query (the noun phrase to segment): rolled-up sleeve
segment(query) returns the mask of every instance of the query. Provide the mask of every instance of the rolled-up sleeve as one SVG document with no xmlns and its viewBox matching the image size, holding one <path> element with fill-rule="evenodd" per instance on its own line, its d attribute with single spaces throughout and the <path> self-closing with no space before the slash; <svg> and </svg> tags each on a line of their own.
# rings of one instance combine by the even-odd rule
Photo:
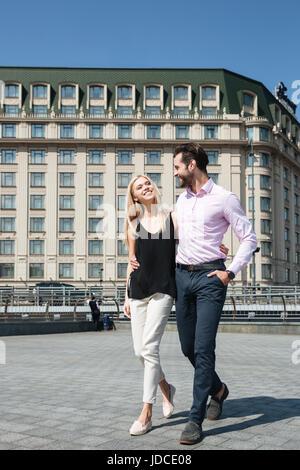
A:
<svg viewBox="0 0 300 470">
<path fill-rule="evenodd" d="M 225 218 L 230 224 L 240 243 L 239 248 L 231 264 L 227 269 L 231 271 L 236 275 L 240 271 L 248 264 L 251 259 L 253 253 L 257 247 L 257 239 L 250 222 L 243 210 L 240 204 L 238 197 L 231 192 L 224 202 L 224 214 Z"/>
</svg>

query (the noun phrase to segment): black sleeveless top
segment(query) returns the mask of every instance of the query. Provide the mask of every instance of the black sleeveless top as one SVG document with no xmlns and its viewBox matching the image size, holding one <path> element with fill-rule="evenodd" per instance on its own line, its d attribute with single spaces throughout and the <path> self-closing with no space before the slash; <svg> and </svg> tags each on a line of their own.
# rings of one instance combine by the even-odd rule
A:
<svg viewBox="0 0 300 470">
<path fill-rule="evenodd" d="M 140 267 L 131 273 L 128 284 L 128 298 L 142 299 L 150 296 L 157 292 L 167 294 L 175 298 L 176 296 L 175 269 L 175 251 L 176 243 L 174 233 L 174 227 L 171 215 L 171 212 L 166 221 L 164 230 L 154 234 L 147 231 L 141 223 L 138 223 L 136 231 L 137 237 L 136 242 L 135 255 L 140 265 Z"/>
</svg>

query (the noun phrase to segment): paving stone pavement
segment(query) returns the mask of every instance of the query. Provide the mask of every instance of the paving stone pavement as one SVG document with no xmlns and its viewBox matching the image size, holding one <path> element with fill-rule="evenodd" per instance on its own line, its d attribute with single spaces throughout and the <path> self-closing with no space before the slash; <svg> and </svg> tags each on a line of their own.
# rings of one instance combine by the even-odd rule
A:
<svg viewBox="0 0 300 470">
<path fill-rule="evenodd" d="M 120 328 L 115 331 L 28 336 L 2 337 L 6 350 L 6 364 L 0 364 L 0 449 L 101 449 L 105 450 L 132 449 L 166 450 L 245 449 L 300 449 L 300 365 L 292 362 L 292 342 L 300 338 L 292 335 L 276 335 L 219 333 L 217 337 L 216 370 L 229 387 L 230 393 L 224 404 L 222 419 L 216 422 L 203 421 L 204 440 L 193 446 L 181 446 L 178 441 L 187 419 L 192 400 L 193 368 L 181 353 L 177 331 L 166 331 L 161 344 L 161 362 L 168 381 L 176 386 L 175 411 L 170 420 L 162 418 L 162 400 L 159 394 L 153 409 L 153 430 L 145 435 L 136 437 L 129 436 L 128 428 L 138 416 L 141 408 L 143 377 L 143 368 L 133 352 L 130 330 Z"/>
</svg>

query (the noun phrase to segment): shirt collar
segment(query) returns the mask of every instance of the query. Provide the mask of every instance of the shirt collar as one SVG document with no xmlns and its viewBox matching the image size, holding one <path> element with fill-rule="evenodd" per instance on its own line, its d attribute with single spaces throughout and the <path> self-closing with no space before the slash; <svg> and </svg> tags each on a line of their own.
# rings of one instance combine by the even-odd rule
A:
<svg viewBox="0 0 300 470">
<path fill-rule="evenodd" d="M 214 183 L 212 179 L 210 177 L 209 179 L 205 184 L 199 191 L 196 195 L 189 186 L 186 191 L 187 191 L 188 195 L 196 197 L 202 195 L 210 193 L 214 185 Z"/>
</svg>

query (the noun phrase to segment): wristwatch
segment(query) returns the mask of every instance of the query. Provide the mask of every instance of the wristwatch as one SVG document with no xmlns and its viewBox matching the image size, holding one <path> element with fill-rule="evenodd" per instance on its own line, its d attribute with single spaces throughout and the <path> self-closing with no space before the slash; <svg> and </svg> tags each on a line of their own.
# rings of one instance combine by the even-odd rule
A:
<svg viewBox="0 0 300 470">
<path fill-rule="evenodd" d="M 229 279 L 232 280 L 235 278 L 235 274 L 231 271 L 230 270 L 226 270 L 226 271 L 228 274 Z"/>
</svg>

